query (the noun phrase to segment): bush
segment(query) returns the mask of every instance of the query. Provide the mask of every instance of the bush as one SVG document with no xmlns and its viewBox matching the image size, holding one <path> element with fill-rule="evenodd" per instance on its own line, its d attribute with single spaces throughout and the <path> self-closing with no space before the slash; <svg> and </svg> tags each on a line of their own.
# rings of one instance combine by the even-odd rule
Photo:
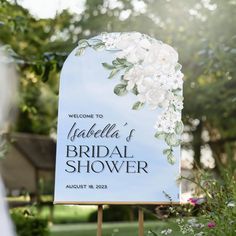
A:
<svg viewBox="0 0 236 236">
<path fill-rule="evenodd" d="M 17 233 L 18 236 L 47 236 L 49 235 L 48 224 L 47 220 L 41 219 L 33 215 L 29 214 L 28 210 L 23 212 L 18 210 L 14 210 L 11 212 L 11 216 L 13 221 L 14 222 Z"/>
</svg>

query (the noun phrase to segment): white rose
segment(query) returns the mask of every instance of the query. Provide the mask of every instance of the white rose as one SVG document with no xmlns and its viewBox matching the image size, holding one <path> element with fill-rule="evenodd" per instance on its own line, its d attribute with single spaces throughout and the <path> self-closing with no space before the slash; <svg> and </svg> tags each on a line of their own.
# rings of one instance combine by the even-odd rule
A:
<svg viewBox="0 0 236 236">
<path fill-rule="evenodd" d="M 184 76 L 182 72 L 178 71 L 177 73 L 173 75 L 171 79 L 172 89 L 182 89 L 183 83 L 183 76 Z"/>
<path fill-rule="evenodd" d="M 151 109 L 155 109 L 165 100 L 165 96 L 166 92 L 161 89 L 156 87 L 157 88 L 154 88 L 147 92 L 146 95 L 145 94 L 147 104 L 149 105 Z"/>
<path fill-rule="evenodd" d="M 142 79 L 142 67 L 137 65 L 137 66 L 132 67 L 124 76 L 124 80 L 127 80 L 128 82 L 128 84 L 126 88 L 128 91 L 132 90 L 137 83 Z"/>
<path fill-rule="evenodd" d="M 153 65 L 149 64 L 151 65 L 143 65 L 143 73 L 145 77 L 151 77 L 157 73 L 158 72 L 157 67 L 156 69 Z"/>
<path fill-rule="evenodd" d="M 121 34 L 117 42 L 116 43 L 116 47 L 119 49 L 124 49 L 122 50 L 129 48 L 129 47 L 133 47 L 134 45 L 135 44 L 140 40 L 141 36 L 141 34 L 136 32 L 132 33 L 125 33 Z"/>
<path fill-rule="evenodd" d="M 144 78 L 137 83 L 137 87 L 138 91 L 140 94 L 144 94 L 150 90 L 154 85 L 154 80 L 150 77 L 146 77 Z"/>
<path fill-rule="evenodd" d="M 155 67 L 158 66 L 156 62 L 157 62 L 157 59 L 159 56 L 162 45 L 160 42 L 158 42 L 154 43 L 149 49 L 149 52 L 145 55 L 144 62 L 145 65 L 155 65 Z"/>
<path fill-rule="evenodd" d="M 122 49 L 115 55 L 119 58 L 126 58 L 128 62 L 134 63 L 134 64 L 144 60 L 146 54 L 151 46 L 151 44 L 149 40 L 141 35 L 140 33 L 129 33 L 125 34 L 122 34 L 116 44 L 117 49 Z"/>
<path fill-rule="evenodd" d="M 119 58 L 124 58 L 129 62 L 135 64 L 141 61 L 142 61 L 144 56 L 147 52 L 146 50 L 135 45 L 132 45 L 124 50 L 117 52 L 116 55 Z"/>
<path fill-rule="evenodd" d="M 166 44 L 162 44 L 157 60 L 159 61 L 157 62 L 161 64 L 164 65 L 162 64 L 176 65 L 178 61 L 178 54 L 175 50 L 175 49 L 170 46 Z"/>
<path fill-rule="evenodd" d="M 165 90 L 161 89 L 159 84 L 152 78 L 148 77 L 146 77 L 138 81 L 137 86 L 138 91 L 139 93 L 138 98 L 140 102 L 144 102 L 148 104 L 151 109 L 155 109 L 159 106 L 161 106 L 162 102 L 165 100 L 166 92 Z"/>
</svg>

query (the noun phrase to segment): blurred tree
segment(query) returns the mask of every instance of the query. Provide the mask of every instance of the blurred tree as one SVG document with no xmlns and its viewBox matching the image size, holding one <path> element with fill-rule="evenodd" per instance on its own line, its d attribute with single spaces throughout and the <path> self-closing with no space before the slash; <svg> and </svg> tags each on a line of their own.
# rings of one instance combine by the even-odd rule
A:
<svg viewBox="0 0 236 236">
<path fill-rule="evenodd" d="M 20 107 L 20 114 L 17 130 L 30 132 L 45 133 L 49 132 L 52 121 L 56 119 L 56 108 L 58 84 L 58 73 L 66 56 L 75 46 L 79 38 L 85 38 L 93 36 L 105 31 L 109 32 L 120 31 L 137 31 L 142 32 L 175 46 L 180 54 L 180 61 L 183 65 L 185 76 L 184 94 L 185 98 L 184 120 L 186 125 L 186 131 L 189 135 L 190 141 L 184 143 L 185 148 L 193 148 L 196 165 L 201 165 L 200 158 L 202 148 L 207 145 L 211 147 L 216 163 L 216 169 L 219 170 L 224 165 L 235 171 L 236 167 L 235 154 L 236 128 L 235 116 L 236 112 L 236 80 L 235 76 L 236 32 L 235 24 L 236 12 L 236 1 L 210 0 L 131 0 L 86 0 L 85 11 L 78 15 L 64 11 L 53 19 L 41 19 L 37 20 L 30 15 L 28 11 L 17 5 L 2 0 L 0 11 L 0 40 L 5 44 L 9 44 L 13 55 L 17 61 L 21 77 L 21 89 L 22 93 Z"/>
</svg>

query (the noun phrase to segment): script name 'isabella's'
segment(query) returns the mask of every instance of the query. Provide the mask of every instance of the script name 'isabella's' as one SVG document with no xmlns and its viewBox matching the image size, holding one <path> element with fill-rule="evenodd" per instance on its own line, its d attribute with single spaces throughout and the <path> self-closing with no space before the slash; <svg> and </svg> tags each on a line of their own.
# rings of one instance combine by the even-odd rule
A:
<svg viewBox="0 0 236 236">
<path fill-rule="evenodd" d="M 73 142 L 76 138 L 92 138 L 90 137 L 99 138 L 117 138 L 117 140 L 120 136 L 119 132 L 120 132 L 118 128 L 117 130 L 116 124 L 112 124 L 108 123 L 104 128 L 100 129 L 96 128 L 97 124 L 95 122 L 88 130 L 76 128 L 77 124 L 75 121 L 68 133 L 67 138 L 68 139 Z"/>
</svg>

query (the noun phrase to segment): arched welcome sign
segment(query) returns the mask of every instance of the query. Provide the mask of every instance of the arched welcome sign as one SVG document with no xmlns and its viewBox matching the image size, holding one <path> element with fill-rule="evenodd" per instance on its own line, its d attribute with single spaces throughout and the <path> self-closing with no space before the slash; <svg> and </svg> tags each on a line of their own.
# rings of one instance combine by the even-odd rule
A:
<svg viewBox="0 0 236 236">
<path fill-rule="evenodd" d="M 166 194 L 170 195 L 174 202 L 179 202 L 179 186 L 175 183 L 179 174 L 180 142 L 179 137 L 183 129 L 181 118 L 181 111 L 183 107 L 182 87 L 183 81 L 177 52 L 171 47 L 146 35 L 134 32 L 135 33 L 115 33 L 103 34 L 88 40 L 80 40 L 78 47 L 74 49 L 67 59 L 61 72 L 59 102 L 58 128 L 56 170 L 55 197 L 54 202 L 64 204 L 154 204 L 168 202 Z"/>
</svg>

